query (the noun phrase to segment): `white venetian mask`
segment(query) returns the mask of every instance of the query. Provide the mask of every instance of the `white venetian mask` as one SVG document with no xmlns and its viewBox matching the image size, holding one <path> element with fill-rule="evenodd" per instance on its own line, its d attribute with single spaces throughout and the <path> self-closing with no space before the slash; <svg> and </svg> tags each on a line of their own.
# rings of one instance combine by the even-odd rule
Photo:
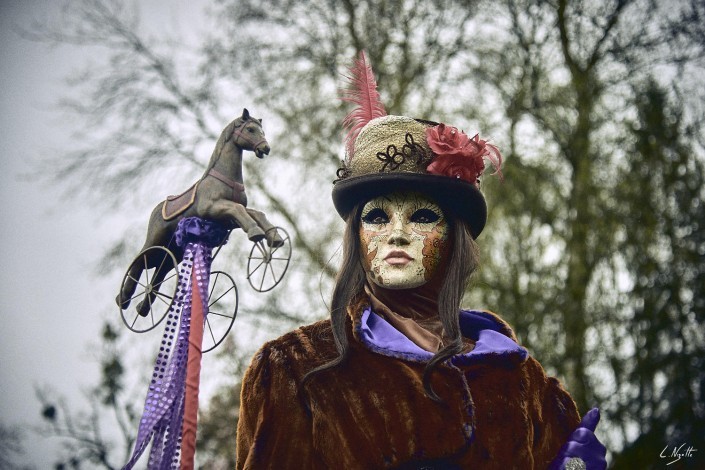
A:
<svg viewBox="0 0 705 470">
<path fill-rule="evenodd" d="M 447 249 L 449 234 L 448 224 L 440 207 L 429 198 L 419 193 L 411 192 L 397 192 L 370 200 L 362 209 L 360 230 L 361 252 L 363 266 L 371 280 L 380 287 L 391 289 L 408 289 L 422 286 L 434 276 Z"/>
</svg>

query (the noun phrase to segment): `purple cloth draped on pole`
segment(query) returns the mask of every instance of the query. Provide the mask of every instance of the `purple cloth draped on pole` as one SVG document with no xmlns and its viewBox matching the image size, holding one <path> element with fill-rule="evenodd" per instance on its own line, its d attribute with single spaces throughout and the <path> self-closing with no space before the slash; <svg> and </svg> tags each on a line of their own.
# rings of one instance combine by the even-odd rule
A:
<svg viewBox="0 0 705 470">
<path fill-rule="evenodd" d="M 211 256 L 212 248 L 224 243 L 228 232 L 215 222 L 194 217 L 180 220 L 174 236 L 177 245 L 184 248 L 184 256 L 178 267 L 178 283 L 176 296 L 173 300 L 168 313 L 165 329 L 149 387 L 132 457 L 122 469 L 127 470 L 134 466 L 151 441 L 153 441 L 148 462 L 148 469 L 175 469 L 179 468 L 182 423 L 184 410 L 185 380 L 188 355 L 188 344 L 192 298 L 192 285 L 191 276 L 195 263 L 201 272 L 210 272 Z M 207 279 L 204 289 L 207 293 Z"/>
</svg>

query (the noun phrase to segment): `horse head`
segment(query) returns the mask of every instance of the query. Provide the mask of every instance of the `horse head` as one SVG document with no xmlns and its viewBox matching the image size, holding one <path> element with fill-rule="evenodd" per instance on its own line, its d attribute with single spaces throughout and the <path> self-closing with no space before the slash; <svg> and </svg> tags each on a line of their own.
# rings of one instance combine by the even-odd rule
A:
<svg viewBox="0 0 705 470">
<path fill-rule="evenodd" d="M 250 116 L 248 110 L 244 108 L 242 116 L 232 122 L 232 128 L 230 136 L 233 140 L 233 143 L 244 150 L 250 150 L 254 152 L 257 157 L 261 159 L 270 152 L 270 148 L 265 136 L 262 126 L 262 120 Z"/>
</svg>

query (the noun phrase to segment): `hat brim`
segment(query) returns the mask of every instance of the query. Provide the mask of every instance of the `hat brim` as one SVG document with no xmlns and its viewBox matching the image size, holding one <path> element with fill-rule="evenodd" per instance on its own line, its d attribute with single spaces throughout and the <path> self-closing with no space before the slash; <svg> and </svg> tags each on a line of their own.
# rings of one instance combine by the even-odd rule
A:
<svg viewBox="0 0 705 470">
<path fill-rule="evenodd" d="M 346 220 L 356 204 L 366 202 L 378 196 L 402 190 L 419 192 L 427 195 L 434 199 L 441 207 L 449 209 L 468 224 L 473 238 L 477 238 L 484 228 L 487 217 L 487 207 L 484 197 L 477 187 L 463 180 L 439 175 L 412 173 L 391 173 L 385 172 L 352 177 L 337 181 L 334 185 L 332 195 L 335 208 L 342 218 Z"/>
</svg>

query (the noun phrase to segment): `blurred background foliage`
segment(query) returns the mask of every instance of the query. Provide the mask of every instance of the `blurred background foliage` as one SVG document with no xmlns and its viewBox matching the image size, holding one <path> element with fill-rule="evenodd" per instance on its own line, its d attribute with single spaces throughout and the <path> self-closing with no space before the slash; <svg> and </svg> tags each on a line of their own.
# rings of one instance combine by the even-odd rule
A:
<svg viewBox="0 0 705 470">
<path fill-rule="evenodd" d="M 100 260 L 114 272 L 126 267 L 140 243 L 148 209 L 167 194 L 177 193 L 200 175 L 221 128 L 245 107 L 263 120 L 273 152 L 264 163 L 245 158 L 245 180 L 252 204 L 293 234 L 295 254 L 286 283 L 264 299 L 243 293 L 237 328 L 243 333 L 224 347 L 219 360 L 225 363 L 222 384 L 201 408 L 198 460 L 209 468 L 232 468 L 241 374 L 260 344 L 306 322 L 324 318 L 343 228 L 330 202 L 331 184 L 343 153 L 341 122 L 347 110 L 337 97 L 348 65 L 358 50 L 367 50 L 388 112 L 447 122 L 491 139 L 505 155 L 504 182 L 484 181 L 490 212 L 489 224 L 480 238 L 483 264 L 466 297 L 466 305 L 497 311 L 513 325 L 522 344 L 567 386 L 582 412 L 599 405 L 604 417 L 597 434 L 609 449 L 612 468 L 660 468 L 659 451 L 685 442 L 701 450 L 676 464 L 686 468 L 705 468 L 705 251 L 704 129 L 705 7 L 699 0 L 603 0 L 587 2 L 560 0 L 440 1 L 262 0 L 215 0 L 208 6 L 210 26 L 198 45 L 143 34 L 136 8 L 123 2 L 85 0 L 67 3 L 63 15 L 50 23 L 30 25 L 24 33 L 30 40 L 103 48 L 104 60 L 77 72 L 61 108 L 75 120 L 76 146 L 54 161 L 55 177 L 71 197 L 86 196 L 117 211 L 135 212 L 135 227 Z M 79 431 L 80 411 L 60 408 L 53 397 L 41 394 L 47 434 L 61 435 L 66 443 L 60 465 L 100 464 L 120 466 L 134 438 L 143 395 L 125 390 L 117 336 L 108 324 L 104 333 L 103 376 Z M 115 415 L 123 431 L 120 442 L 98 446 L 88 423 Z M 241 269 L 247 247 L 234 244 L 222 253 L 228 270 Z"/>
</svg>

